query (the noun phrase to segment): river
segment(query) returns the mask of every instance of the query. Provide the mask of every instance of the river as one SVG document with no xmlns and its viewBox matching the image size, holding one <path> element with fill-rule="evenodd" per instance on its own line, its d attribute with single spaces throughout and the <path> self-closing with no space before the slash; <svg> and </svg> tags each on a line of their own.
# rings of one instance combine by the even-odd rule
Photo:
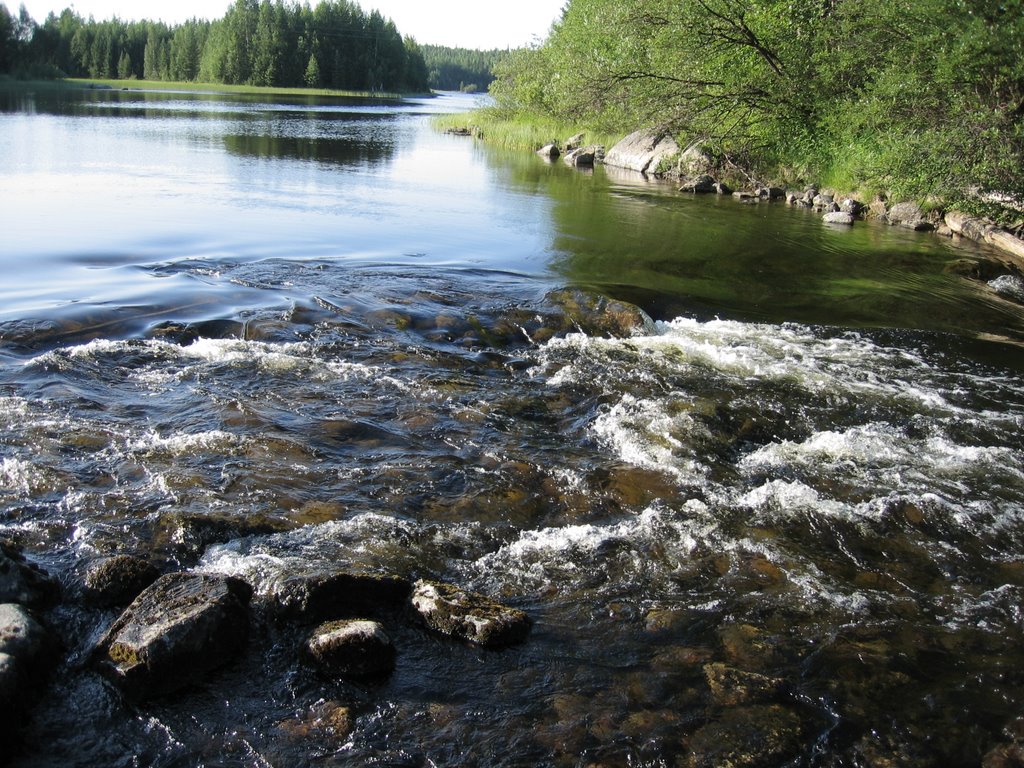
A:
<svg viewBox="0 0 1024 768">
<path fill-rule="evenodd" d="M 0 98 L 0 535 L 61 581 L 64 601 L 42 615 L 67 651 L 26 727 L 16 766 L 451 766 L 978 765 L 984 755 L 1014 750 L 1024 709 L 1024 310 L 1017 276 L 960 277 L 949 265 L 989 255 L 977 247 L 869 222 L 833 229 L 804 209 L 680 195 L 671 186 L 599 167 L 591 173 L 432 130 L 430 115 L 472 107 L 473 98 L 454 94 L 408 101 L 280 100 L 188 93 L 90 91 L 8 94 Z M 297 658 L 303 627 L 279 627 L 256 615 L 245 653 L 198 685 L 172 696 L 134 704 L 82 660 L 118 612 L 78 600 L 85 568 L 113 552 L 143 556 L 163 569 L 241 576 L 262 596 L 287 576 L 342 568 L 451 582 L 524 610 L 534 622 L 525 643 L 488 651 L 437 637 L 398 615 L 384 620 L 398 650 L 395 673 L 371 684 L 321 678 Z M 634 332 L 609 332 L 608 313 L 644 311 Z"/>
</svg>

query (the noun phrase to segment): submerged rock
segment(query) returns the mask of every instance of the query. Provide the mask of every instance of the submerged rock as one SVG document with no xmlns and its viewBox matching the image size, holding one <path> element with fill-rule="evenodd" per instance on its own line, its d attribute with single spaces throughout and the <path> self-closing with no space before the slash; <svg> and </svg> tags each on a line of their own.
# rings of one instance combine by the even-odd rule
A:
<svg viewBox="0 0 1024 768">
<path fill-rule="evenodd" d="M 460 589 L 453 585 L 420 580 L 414 586 L 411 602 L 413 609 L 426 626 L 435 632 L 486 647 L 500 647 L 522 642 L 529 632 L 531 621 L 523 611 L 495 602 L 480 594 Z"/>
<path fill-rule="evenodd" d="M 0 603 L 16 603 L 32 607 L 48 607 L 57 602 L 60 592 L 58 582 L 42 569 L 28 562 L 22 553 L 14 546 L 6 542 L 0 541 Z"/>
<path fill-rule="evenodd" d="M 683 764 L 689 768 L 706 768 L 770 766 L 784 765 L 796 757 L 801 747 L 803 728 L 801 719 L 797 713 L 780 705 L 761 705 L 727 709 L 720 717 L 697 730 L 689 739 L 690 754 Z"/>
<path fill-rule="evenodd" d="M 98 560 L 87 568 L 84 580 L 84 595 L 86 600 L 94 605 L 105 606 L 127 605 L 160 576 L 159 570 L 151 563 L 141 558 L 125 554 L 120 554 Z"/>
<path fill-rule="evenodd" d="M 101 669 L 129 695 L 144 698 L 172 693 L 202 680 L 210 672 L 233 659 L 248 637 L 248 604 L 253 591 L 246 583 L 234 578 L 186 573 L 174 573 L 163 576 L 141 593 L 109 629 L 96 647 Z"/>
<path fill-rule="evenodd" d="M 383 677 L 393 671 L 395 664 L 395 647 L 381 624 L 365 619 L 354 619 L 329 622 L 317 627 L 306 641 L 303 649 L 306 658 L 322 672 L 332 676 L 363 678 Z"/>
<path fill-rule="evenodd" d="M 560 290 L 548 293 L 545 298 L 547 302 L 558 308 L 563 316 L 558 326 L 551 329 L 555 333 L 572 330 L 578 330 L 592 336 L 610 336 L 614 338 L 628 338 L 647 326 L 650 321 L 643 311 L 634 305 L 579 290 Z"/>
<path fill-rule="evenodd" d="M 244 517 L 215 513 L 200 514 L 175 511 L 161 515 L 154 538 L 154 544 L 157 549 L 167 550 L 186 561 L 195 561 L 210 545 L 225 543 L 248 536 L 278 533 L 289 529 L 289 525 L 282 521 L 259 515 Z"/>
</svg>

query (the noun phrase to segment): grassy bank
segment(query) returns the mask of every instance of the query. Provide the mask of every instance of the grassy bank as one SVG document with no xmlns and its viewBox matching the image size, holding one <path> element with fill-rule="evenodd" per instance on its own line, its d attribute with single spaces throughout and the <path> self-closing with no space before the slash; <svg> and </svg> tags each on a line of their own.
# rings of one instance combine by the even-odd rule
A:
<svg viewBox="0 0 1024 768">
<path fill-rule="evenodd" d="M 482 108 L 471 112 L 437 116 L 434 120 L 434 126 L 440 130 L 451 130 L 470 129 L 482 135 L 489 144 L 510 149 L 536 150 L 549 143 L 563 144 L 565 140 L 578 133 L 584 133 L 584 144 L 598 144 L 609 148 L 626 134 L 593 131 L 584 126 L 543 118 L 518 116 L 511 120 L 489 108 Z"/>
<path fill-rule="evenodd" d="M 108 87 L 114 89 L 202 92 L 262 96 L 315 97 L 397 99 L 410 94 L 382 92 L 349 91 L 325 89 L 232 85 L 217 83 L 205 83 L 181 81 L 168 81 L 104 79 L 68 79 L 63 82 L 81 87 Z"/>
</svg>

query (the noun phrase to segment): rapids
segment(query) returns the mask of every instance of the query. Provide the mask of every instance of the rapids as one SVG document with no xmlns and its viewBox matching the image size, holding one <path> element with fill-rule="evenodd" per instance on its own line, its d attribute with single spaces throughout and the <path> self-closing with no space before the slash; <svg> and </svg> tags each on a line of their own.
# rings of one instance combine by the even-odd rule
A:
<svg viewBox="0 0 1024 768">
<path fill-rule="evenodd" d="M 399 103 L 308 102 L 272 105 L 221 96 L 103 92 L 9 100 L 0 116 L 0 195 L 8 232 L 0 251 L 0 535 L 62 581 L 64 601 L 43 615 L 66 651 L 29 722 L 13 765 L 463 766 L 972 765 L 1016 749 L 1024 713 L 1024 403 L 1020 277 L 1008 271 L 986 284 L 944 270 L 954 259 L 986 259 L 986 252 L 865 222 L 838 233 L 798 210 L 686 198 L 652 181 L 577 171 L 432 132 L 429 113 L 469 106 L 463 96 Z M 88 665 L 88 650 L 118 613 L 79 600 L 84 568 L 111 553 L 141 554 L 162 568 L 241 576 L 265 597 L 288 577 L 345 568 L 452 582 L 525 610 L 535 623 L 524 644 L 491 652 L 439 639 L 397 615 L 385 619 L 399 653 L 394 674 L 374 684 L 320 679 L 295 654 L 306 628 L 278 625 L 256 612 L 246 653 L 188 692 L 142 704 L 127 701 Z M 610 333 L 607 298 L 639 306 L 633 328 Z"/>
</svg>

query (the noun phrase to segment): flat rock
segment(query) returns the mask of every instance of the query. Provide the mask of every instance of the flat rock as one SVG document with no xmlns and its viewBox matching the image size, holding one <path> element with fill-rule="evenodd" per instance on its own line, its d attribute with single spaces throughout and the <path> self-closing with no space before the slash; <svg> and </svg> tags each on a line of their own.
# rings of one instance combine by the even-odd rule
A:
<svg viewBox="0 0 1024 768">
<path fill-rule="evenodd" d="M 144 698 L 172 693 L 202 680 L 208 673 L 233 659 L 246 640 L 248 633 L 248 603 L 252 594 L 251 588 L 239 579 L 200 574 L 174 573 L 162 576 L 138 596 L 110 628 L 99 643 L 96 650 L 102 670 L 129 695 Z"/>
<path fill-rule="evenodd" d="M 460 589 L 454 585 L 420 580 L 414 585 L 411 602 L 414 611 L 428 628 L 440 634 L 486 647 L 501 647 L 523 641 L 529 632 L 531 621 L 523 611 L 495 602 L 480 594 Z"/>
<path fill-rule="evenodd" d="M 646 129 L 629 134 L 613 146 L 608 152 L 604 162 L 608 165 L 636 171 L 645 174 L 655 174 L 663 160 L 669 160 L 681 154 L 681 149 L 676 141 L 664 131 Z"/>
<path fill-rule="evenodd" d="M 304 644 L 305 657 L 322 672 L 332 676 L 349 677 L 362 679 L 385 676 L 394 670 L 395 662 L 395 648 L 383 626 L 377 622 L 364 619 L 351 619 L 323 623 L 315 629 Z"/>
<path fill-rule="evenodd" d="M 0 542 L 0 603 L 16 603 L 33 607 L 49 607 L 59 599 L 60 590 L 57 581 L 40 568 L 28 562 L 17 548 L 6 542 Z"/>
</svg>

